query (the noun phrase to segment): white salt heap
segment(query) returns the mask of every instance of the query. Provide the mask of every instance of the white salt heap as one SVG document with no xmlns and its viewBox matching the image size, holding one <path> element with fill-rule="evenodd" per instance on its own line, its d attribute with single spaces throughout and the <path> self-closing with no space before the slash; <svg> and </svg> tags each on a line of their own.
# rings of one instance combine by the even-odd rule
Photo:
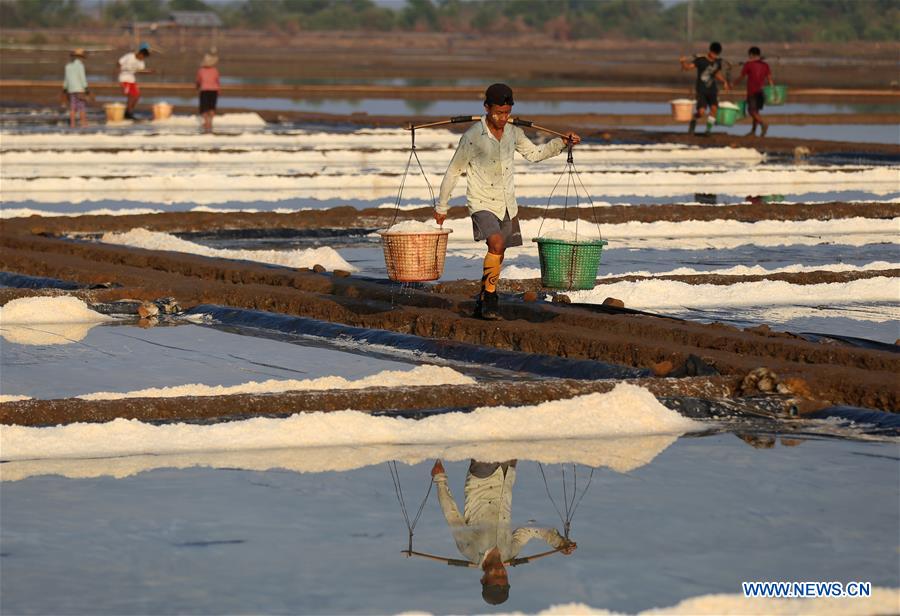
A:
<svg viewBox="0 0 900 616">
<path fill-rule="evenodd" d="M 589 241 L 599 239 L 599 232 L 596 226 L 584 225 L 580 225 L 576 231 L 574 226 L 567 227 L 556 227 L 550 228 L 541 232 L 540 239 L 557 240 L 573 242 L 576 241 Z"/>
<path fill-rule="evenodd" d="M 412 220 L 407 220 L 395 224 L 386 230 L 386 232 L 395 233 L 411 233 L 409 234 L 428 232 L 432 232 L 441 230 L 441 227 L 434 221 L 428 221 L 424 222 Z"/>
<path fill-rule="evenodd" d="M 440 444 L 445 445 L 477 443 L 497 445 L 507 442 L 541 439 L 577 439 L 658 435 L 676 435 L 704 427 L 663 406 L 646 389 L 622 383 L 609 393 L 593 394 L 526 407 L 484 407 L 469 413 L 448 413 L 417 420 L 394 417 L 378 417 L 354 411 L 300 413 L 284 419 L 260 418 L 209 425 L 178 424 L 152 425 L 135 420 L 118 419 L 104 424 L 77 424 L 48 428 L 5 426 L 0 435 L 0 450 L 5 461 L 41 458 L 88 458 L 199 452 L 221 452 L 284 448 L 357 447 L 372 445 Z M 626 457 L 621 463 L 627 467 L 631 462 Z"/>
<path fill-rule="evenodd" d="M 409 371 L 398 370 L 382 372 L 356 380 L 333 376 L 301 380 L 289 379 L 285 380 L 271 379 L 260 382 L 248 382 L 232 386 L 212 386 L 200 384 L 189 384 L 177 386 L 145 389 L 126 392 L 99 392 L 81 395 L 76 397 L 87 400 L 106 400 L 130 398 L 166 398 L 184 396 L 213 396 L 243 394 L 276 393 L 291 391 L 311 390 L 361 389 L 371 387 L 398 387 L 436 385 L 463 385 L 474 384 L 475 380 L 448 367 L 424 365 Z"/>
<path fill-rule="evenodd" d="M 318 264 L 329 270 L 340 269 L 348 271 L 358 271 L 355 267 L 342 258 L 338 252 L 328 246 L 298 250 L 281 251 L 277 250 L 245 250 L 215 249 L 181 239 L 171 234 L 151 231 L 141 228 L 137 228 L 124 233 L 107 232 L 102 236 L 101 241 L 107 243 L 154 250 L 164 250 L 220 258 L 252 261 L 296 268 L 309 267 Z"/>
<path fill-rule="evenodd" d="M 96 323 L 113 320 L 112 318 L 90 309 L 84 301 L 74 297 L 61 296 L 57 297 L 39 297 L 21 298 L 12 300 L 0 308 L 0 326 L 11 324 L 82 323 Z"/>
<path fill-rule="evenodd" d="M 104 322 L 111 321 L 110 317 L 91 310 L 83 301 L 74 297 L 61 296 L 57 297 L 40 297 L 20 298 L 12 300 L 0 309 L 0 335 L 6 342 L 24 345 L 56 345 L 71 344 L 82 340 L 92 327 Z"/>
</svg>

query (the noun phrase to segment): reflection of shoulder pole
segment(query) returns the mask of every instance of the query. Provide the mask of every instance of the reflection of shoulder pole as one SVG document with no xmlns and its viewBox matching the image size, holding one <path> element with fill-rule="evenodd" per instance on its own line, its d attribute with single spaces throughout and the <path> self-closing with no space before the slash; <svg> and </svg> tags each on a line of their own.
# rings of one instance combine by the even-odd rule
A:
<svg viewBox="0 0 900 616">
<path fill-rule="evenodd" d="M 408 557 L 417 556 L 445 563 L 451 566 L 469 567 L 474 568 L 478 566 L 466 560 L 458 559 L 452 559 L 415 551 L 409 550 L 400 551 Z"/>
<path fill-rule="evenodd" d="M 511 559 L 506 564 L 514 567 L 522 564 L 526 564 L 533 560 L 554 554 L 561 551 L 565 546 L 558 548 L 526 557 Z"/>
</svg>

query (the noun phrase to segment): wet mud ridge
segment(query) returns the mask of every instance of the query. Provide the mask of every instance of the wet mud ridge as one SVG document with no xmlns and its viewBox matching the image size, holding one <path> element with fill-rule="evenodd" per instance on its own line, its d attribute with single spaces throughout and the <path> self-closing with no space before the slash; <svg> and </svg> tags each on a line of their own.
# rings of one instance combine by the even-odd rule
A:
<svg viewBox="0 0 900 616">
<path fill-rule="evenodd" d="M 115 215 L 90 215 L 51 218 L 35 217 L 5 220 L 0 223 L 3 233 L 60 235 L 82 233 L 122 232 L 138 227 L 154 231 L 178 233 L 264 229 L 269 235 L 285 229 L 307 230 L 341 229 L 344 233 L 369 231 L 390 226 L 395 218 L 393 210 L 382 208 L 357 209 L 349 206 L 310 210 L 289 213 L 259 212 L 175 212 L 121 216 Z M 616 224 L 631 222 L 732 220 L 742 222 L 765 220 L 795 221 L 844 219 L 858 217 L 889 219 L 900 216 L 900 203 L 880 202 L 833 202 L 812 204 L 794 203 L 754 203 L 716 206 L 672 204 L 650 205 L 614 205 L 577 212 L 579 219 L 600 224 Z M 560 213 L 547 213 L 545 207 L 519 207 L 519 218 L 523 220 L 537 219 L 547 215 L 551 218 Z M 420 220 L 431 216 L 431 208 L 419 208 L 397 212 L 396 220 Z M 450 209 L 449 219 L 468 217 L 466 208 L 457 206 Z"/>
<path fill-rule="evenodd" d="M 452 285 L 425 286 L 398 293 L 396 286 L 381 281 L 197 256 L 75 241 L 54 235 L 68 231 L 99 231 L 104 220 L 88 217 L 64 220 L 24 219 L 4 222 L 0 236 L 0 271 L 52 278 L 88 286 L 102 284 L 104 288 L 57 292 L 76 294 L 92 302 L 175 297 L 184 308 L 207 304 L 290 315 L 360 328 L 416 335 L 436 341 L 465 343 L 495 349 L 598 362 L 668 375 L 672 367 L 685 366 L 694 355 L 720 375 L 739 380 L 761 366 L 777 374 L 786 391 L 799 398 L 892 411 L 900 410 L 900 387 L 895 376 L 900 368 L 900 356 L 886 350 L 857 348 L 832 341 L 810 341 L 797 336 L 759 328 L 744 330 L 721 324 L 703 324 L 626 311 L 601 312 L 568 305 L 527 302 L 509 294 L 502 303 L 503 322 L 485 322 L 470 317 L 474 305 L 468 288 Z M 2 304 L 14 297 L 47 291 L 3 288 L 0 297 Z M 897 204 L 884 204 L 886 216 L 896 215 Z M 730 395 L 750 394 L 743 385 L 729 390 Z M 261 223 L 244 213 L 237 218 L 249 224 Z M 167 225 L 174 216 L 162 215 L 157 220 Z M 455 401 L 445 400 L 441 406 L 457 406 Z"/>
</svg>

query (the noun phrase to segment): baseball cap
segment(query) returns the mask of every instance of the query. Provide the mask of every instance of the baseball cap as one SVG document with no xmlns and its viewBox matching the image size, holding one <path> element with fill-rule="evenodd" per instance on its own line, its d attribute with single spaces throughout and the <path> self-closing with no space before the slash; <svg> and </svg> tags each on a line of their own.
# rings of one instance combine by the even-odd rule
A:
<svg viewBox="0 0 900 616">
<path fill-rule="evenodd" d="M 146 42 L 141 42 L 138 48 L 138 51 L 146 52 L 149 56 L 151 50 L 150 49 L 150 45 Z"/>
<path fill-rule="evenodd" d="M 512 90 L 508 85 L 501 83 L 496 83 L 489 86 L 485 92 L 485 105 L 514 105 L 513 92 Z"/>
</svg>

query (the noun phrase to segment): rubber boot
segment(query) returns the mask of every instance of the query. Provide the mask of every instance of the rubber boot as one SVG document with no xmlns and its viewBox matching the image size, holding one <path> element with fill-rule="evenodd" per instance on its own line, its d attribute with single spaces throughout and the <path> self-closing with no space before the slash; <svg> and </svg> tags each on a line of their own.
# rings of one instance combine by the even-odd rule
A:
<svg viewBox="0 0 900 616">
<path fill-rule="evenodd" d="M 499 312 L 499 300 L 497 292 L 489 292 L 483 290 L 480 295 L 476 303 L 474 317 L 494 321 L 503 319 Z"/>
</svg>

